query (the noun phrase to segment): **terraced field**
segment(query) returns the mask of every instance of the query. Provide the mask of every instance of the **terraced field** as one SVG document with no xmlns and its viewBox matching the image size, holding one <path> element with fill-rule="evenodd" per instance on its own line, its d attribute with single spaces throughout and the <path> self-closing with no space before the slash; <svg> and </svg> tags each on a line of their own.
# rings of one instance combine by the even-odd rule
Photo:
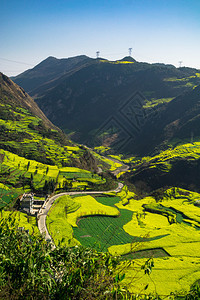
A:
<svg viewBox="0 0 200 300">
<path fill-rule="evenodd" d="M 101 184 L 105 183 L 105 179 L 102 178 L 96 174 L 94 174 L 89 171 L 73 167 L 60 167 L 57 165 L 54 166 L 41 163 L 34 160 L 27 159 L 7 151 L 0 149 L 0 181 L 5 183 L 9 185 L 16 186 L 20 183 L 22 184 L 25 191 L 30 191 L 30 180 L 33 187 L 38 190 L 43 189 L 45 182 L 54 181 L 57 185 L 58 188 L 63 188 L 67 183 L 71 188 L 82 189 L 87 188 L 89 183 L 97 184 Z"/>
<path fill-rule="evenodd" d="M 72 197 L 67 197 L 63 203 L 56 202 L 49 215 L 50 231 L 57 242 L 57 232 L 62 231 L 71 232 L 69 237 L 74 244 L 79 243 L 85 245 L 94 247 L 99 250 L 105 251 L 107 250 L 114 255 L 119 255 L 127 259 L 135 259 L 134 265 L 122 261 L 121 266 L 126 274 L 123 284 L 126 283 L 130 291 L 141 293 L 158 293 L 163 296 L 178 291 L 188 291 L 193 283 L 200 278 L 200 272 L 199 268 L 200 258 L 198 251 L 200 244 L 200 209 L 199 204 L 200 194 L 177 188 L 167 189 L 162 198 L 158 202 L 152 197 L 148 197 L 138 200 L 134 199 L 134 193 L 130 193 L 125 186 L 117 197 L 110 195 L 99 197 L 84 196 Z M 154 257 L 154 267 L 150 276 L 144 276 L 144 272 L 141 267 L 149 257 Z M 64 210 L 65 206 L 68 200 L 75 209 L 71 211 Z M 58 222 L 55 211 L 57 206 L 57 217 L 60 213 L 61 220 Z"/>
<path fill-rule="evenodd" d="M 20 192 L 19 190 L 14 190 L 14 191 L 7 186 L 1 183 L 0 184 L 0 209 L 8 205 L 14 201 L 12 200 L 14 200 L 19 196 Z"/>
<path fill-rule="evenodd" d="M 174 160 L 182 159 L 189 160 L 196 160 L 200 158 L 200 142 L 196 142 L 192 143 L 186 143 L 172 147 L 164 151 L 162 151 L 158 154 L 151 157 L 151 156 L 144 157 L 141 159 L 136 160 L 135 156 L 124 161 L 130 163 L 132 162 L 134 167 L 133 171 L 137 171 L 140 170 L 143 166 L 151 168 L 159 168 L 164 171 L 167 172 L 171 170 L 172 164 Z M 177 143 L 180 141 L 174 141 L 174 143 L 177 142 Z"/>
</svg>

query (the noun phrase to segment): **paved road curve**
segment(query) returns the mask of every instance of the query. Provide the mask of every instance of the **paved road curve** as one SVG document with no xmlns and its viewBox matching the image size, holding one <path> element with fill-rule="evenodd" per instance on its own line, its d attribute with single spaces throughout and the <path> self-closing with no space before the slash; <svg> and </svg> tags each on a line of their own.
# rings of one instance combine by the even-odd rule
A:
<svg viewBox="0 0 200 300">
<path fill-rule="evenodd" d="M 101 194 L 111 192 L 116 192 L 116 193 L 120 192 L 123 187 L 123 185 L 122 183 L 118 183 L 118 187 L 116 189 L 108 191 L 87 191 L 67 192 L 61 193 L 51 197 L 43 206 L 40 210 L 38 214 L 38 227 L 40 232 L 44 237 L 44 238 L 52 243 L 52 248 L 55 248 L 55 246 L 51 237 L 47 229 L 46 224 L 46 218 L 49 211 L 51 207 L 55 200 L 61 196 L 66 195 L 70 195 L 89 194 Z"/>
</svg>

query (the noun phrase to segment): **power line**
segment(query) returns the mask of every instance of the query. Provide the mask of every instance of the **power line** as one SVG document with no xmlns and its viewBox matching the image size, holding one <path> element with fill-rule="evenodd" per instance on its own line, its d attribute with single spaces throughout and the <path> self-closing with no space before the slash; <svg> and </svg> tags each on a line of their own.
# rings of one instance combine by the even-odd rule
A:
<svg viewBox="0 0 200 300">
<path fill-rule="evenodd" d="M 35 65 L 23 62 L 11 60 L 3 58 L 0 57 L 0 59 L 5 61 L 12 62 L 25 65 L 33 66 Z"/>
<path fill-rule="evenodd" d="M 126 52 L 122 52 L 118 53 L 104 53 L 104 55 L 115 55 L 126 54 Z"/>
</svg>

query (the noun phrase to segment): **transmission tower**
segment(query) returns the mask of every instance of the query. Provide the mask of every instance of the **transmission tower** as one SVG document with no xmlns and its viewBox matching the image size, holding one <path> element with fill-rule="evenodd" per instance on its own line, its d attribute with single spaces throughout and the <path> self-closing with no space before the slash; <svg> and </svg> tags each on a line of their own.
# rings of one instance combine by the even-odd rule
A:
<svg viewBox="0 0 200 300">
<path fill-rule="evenodd" d="M 96 54 L 97 60 L 99 57 L 100 51 L 97 51 Z"/>
<path fill-rule="evenodd" d="M 132 48 L 127 49 L 129 50 L 129 56 L 131 56 L 132 52 Z"/>
<path fill-rule="evenodd" d="M 179 68 L 183 67 L 182 66 L 183 61 L 179 61 Z"/>
</svg>

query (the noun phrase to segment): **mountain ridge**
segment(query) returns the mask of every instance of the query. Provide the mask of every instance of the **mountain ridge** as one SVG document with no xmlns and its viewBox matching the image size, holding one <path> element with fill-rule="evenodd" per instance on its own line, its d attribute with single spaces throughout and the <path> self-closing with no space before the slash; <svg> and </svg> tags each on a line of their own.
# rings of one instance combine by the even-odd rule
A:
<svg viewBox="0 0 200 300">
<path fill-rule="evenodd" d="M 200 83 L 200 74 L 199 70 L 190 68 L 177 68 L 172 65 L 167 65 L 158 63 L 152 64 L 137 62 L 133 57 L 126 57 L 121 60 L 115 61 L 111 61 L 100 59 L 93 59 L 81 57 L 81 61 L 78 65 L 74 63 L 70 70 L 64 74 L 54 70 L 54 78 L 49 79 L 45 74 L 41 73 L 37 66 L 29 72 L 29 75 L 37 71 L 43 78 L 43 84 L 32 83 L 31 94 L 42 110 L 52 122 L 68 133 L 72 134 L 72 138 L 77 142 L 88 144 L 91 146 L 99 143 L 102 135 L 108 140 L 112 141 L 111 146 L 116 144 L 116 135 L 119 140 L 121 127 L 116 129 L 115 133 L 110 133 L 105 126 L 114 119 L 125 125 L 126 134 L 137 139 L 146 123 L 150 124 L 148 119 L 143 118 L 142 122 L 138 122 L 135 115 L 131 116 L 135 120 L 130 120 L 127 114 L 129 109 L 133 110 L 133 114 L 148 115 L 151 109 L 159 113 L 164 109 L 168 102 L 173 102 L 175 98 L 191 90 Z M 141 95 L 139 112 L 134 103 L 128 106 L 127 103 L 138 93 Z M 26 86 L 26 82 L 27 78 L 22 76 L 16 77 L 15 81 L 20 79 L 23 87 Z M 130 150 L 133 154 L 137 149 L 132 142 Z M 134 133 L 134 127 L 138 127 L 138 132 Z M 50 62 L 56 58 L 48 58 L 47 61 Z M 122 117 L 121 110 L 126 108 Z M 55 60 L 61 64 L 62 60 Z M 44 60 L 41 64 L 47 64 Z M 30 76 L 27 80 L 31 80 Z"/>
</svg>

